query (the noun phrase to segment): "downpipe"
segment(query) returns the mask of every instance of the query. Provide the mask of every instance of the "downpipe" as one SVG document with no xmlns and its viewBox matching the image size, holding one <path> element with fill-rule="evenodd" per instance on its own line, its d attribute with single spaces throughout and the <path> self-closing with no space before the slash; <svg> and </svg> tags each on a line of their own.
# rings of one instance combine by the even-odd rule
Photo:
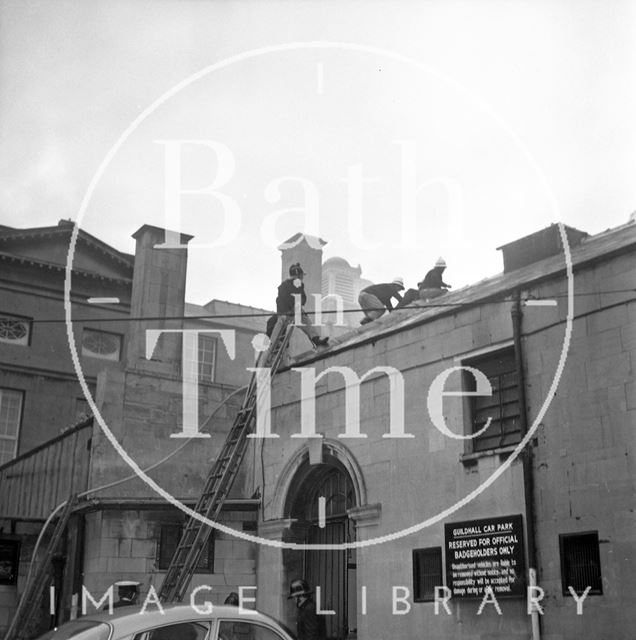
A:
<svg viewBox="0 0 636 640">
<path fill-rule="evenodd" d="M 537 555 L 535 533 L 535 513 L 533 463 L 533 452 L 531 443 L 528 443 L 520 455 L 522 463 L 526 520 L 526 534 L 529 566 L 528 571 L 528 586 L 537 586 Z M 522 439 L 528 433 L 528 418 L 522 338 L 522 323 L 523 317 L 521 305 L 521 295 L 518 289 L 514 295 L 514 301 L 511 311 L 513 330 L 513 338 L 520 413 L 520 427 Z M 541 632 L 540 615 L 534 606 L 531 616 L 532 640 L 540 640 Z"/>
</svg>

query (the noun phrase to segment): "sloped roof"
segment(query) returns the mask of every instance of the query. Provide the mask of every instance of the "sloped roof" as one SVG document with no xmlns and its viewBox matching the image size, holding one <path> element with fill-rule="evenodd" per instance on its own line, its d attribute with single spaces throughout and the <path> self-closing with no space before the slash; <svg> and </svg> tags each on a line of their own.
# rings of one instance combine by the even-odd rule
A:
<svg viewBox="0 0 636 640">
<path fill-rule="evenodd" d="M 185 318 L 199 318 L 201 322 L 208 322 L 225 325 L 229 327 L 241 328 L 257 332 L 264 331 L 266 326 L 267 318 L 274 313 L 273 311 L 225 301 L 213 299 L 204 306 L 189 303 L 185 303 Z"/>
<path fill-rule="evenodd" d="M 11 262 L 16 262 L 20 264 L 37 267 L 46 270 L 60 272 L 66 272 L 66 265 L 46 261 L 26 256 L 22 256 L 4 252 L 0 252 L 0 261 Z M 73 268 L 73 273 L 79 275 L 99 280 L 104 280 L 121 283 L 128 285 L 132 285 L 132 278 L 122 278 L 105 275 L 94 271 L 82 269 Z"/>
<path fill-rule="evenodd" d="M 299 359 L 305 362 L 321 359 L 363 343 L 375 341 L 381 338 L 433 320 L 444 315 L 456 313 L 458 309 L 505 297 L 521 287 L 527 288 L 540 282 L 565 274 L 566 270 L 565 254 L 561 254 L 544 259 L 520 269 L 507 273 L 502 273 L 449 293 L 428 303 L 422 302 L 415 303 L 412 308 L 397 310 L 330 341 L 329 348 L 310 354 L 307 358 L 304 353 Z M 632 222 L 587 238 L 575 247 L 571 248 L 571 262 L 574 272 L 585 265 L 634 248 L 636 244 L 636 224 Z"/>
<path fill-rule="evenodd" d="M 292 248 L 300 244 L 304 241 L 311 247 L 315 249 L 320 249 L 328 242 L 316 236 L 315 236 L 298 232 L 289 238 L 278 247 L 280 251 Z"/>
<path fill-rule="evenodd" d="M 75 224 L 69 220 L 60 220 L 58 225 L 53 226 L 26 228 L 22 229 L 5 226 L 0 226 L 0 247 L 8 245 L 11 240 L 36 239 L 41 238 L 61 236 L 70 238 Z M 98 250 L 103 254 L 121 265 L 132 268 L 134 264 L 134 256 L 117 250 L 80 228 L 77 236 L 78 242 L 82 242 Z"/>
</svg>

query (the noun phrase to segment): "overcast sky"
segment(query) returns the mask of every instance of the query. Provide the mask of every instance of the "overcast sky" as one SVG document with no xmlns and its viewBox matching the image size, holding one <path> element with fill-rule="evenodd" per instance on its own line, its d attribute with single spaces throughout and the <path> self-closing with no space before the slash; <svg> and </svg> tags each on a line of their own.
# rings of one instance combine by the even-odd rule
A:
<svg viewBox="0 0 636 640">
<path fill-rule="evenodd" d="M 518 1 L 254 2 L 189 0 L 6 0 L 0 4 L 0 128 L 1 224 L 19 227 L 55 225 L 60 218 L 77 219 L 88 185 L 115 142 L 121 143 L 101 175 L 80 222 L 81 227 L 123 251 L 134 251 L 131 234 L 144 223 L 165 227 L 171 192 L 181 207 L 180 230 L 195 236 L 189 255 L 188 300 L 203 304 L 213 297 L 271 308 L 280 276 L 280 255 L 275 246 L 300 229 L 326 239 L 325 257 L 339 255 L 362 267 L 363 276 L 377 282 L 401 275 L 413 287 L 441 254 L 449 264 L 445 279 L 457 288 L 501 271 L 501 257 L 494 247 L 558 221 L 595 233 L 626 222 L 636 207 L 636 82 L 636 2 Z M 217 193 L 178 194 L 178 189 L 197 191 L 217 186 Z M 180 150 L 180 172 L 165 163 Z M 120 136 L 147 110 L 146 116 L 124 140 Z"/>
</svg>

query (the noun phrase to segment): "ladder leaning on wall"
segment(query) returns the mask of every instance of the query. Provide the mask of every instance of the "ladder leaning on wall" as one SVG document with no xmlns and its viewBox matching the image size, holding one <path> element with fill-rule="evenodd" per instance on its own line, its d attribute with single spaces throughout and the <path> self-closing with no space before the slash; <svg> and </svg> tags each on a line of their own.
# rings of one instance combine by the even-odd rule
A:
<svg viewBox="0 0 636 640">
<path fill-rule="evenodd" d="M 236 478 L 249 442 L 247 437 L 253 428 L 258 403 L 256 377 L 258 373 L 254 372 L 244 396 L 243 402 L 224 444 L 209 473 L 202 493 L 194 509 L 199 514 L 210 520 L 216 520 Z M 211 533 L 211 527 L 195 517 L 190 517 L 184 529 L 169 566 L 164 580 L 158 595 L 161 602 L 179 602 L 183 599 Z M 260 355 L 257 362 L 257 367 L 270 369 L 273 375 L 281 365 L 293 326 L 288 317 L 280 316 L 273 331 L 269 349 Z"/>
<path fill-rule="evenodd" d="M 77 496 L 73 496 L 65 502 L 55 525 L 46 549 L 41 559 L 38 563 L 34 575 L 28 580 L 18 606 L 4 640 L 24 640 L 33 636 L 32 626 L 35 620 L 35 613 L 45 597 L 46 587 L 50 585 L 52 578 L 52 561 L 60 543 L 73 510 L 77 504 Z"/>
</svg>

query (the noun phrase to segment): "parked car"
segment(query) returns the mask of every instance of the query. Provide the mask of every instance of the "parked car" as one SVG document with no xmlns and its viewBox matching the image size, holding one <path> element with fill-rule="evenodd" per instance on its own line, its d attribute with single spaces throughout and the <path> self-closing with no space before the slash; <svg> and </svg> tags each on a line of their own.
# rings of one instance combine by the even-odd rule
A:
<svg viewBox="0 0 636 640">
<path fill-rule="evenodd" d="M 278 622 L 267 616 L 255 611 L 249 614 L 241 613 L 237 606 L 214 606 L 211 613 L 198 613 L 196 609 L 187 605 L 165 605 L 163 614 L 153 606 L 149 606 L 147 612 L 141 613 L 141 606 L 128 606 L 115 609 L 112 614 L 105 612 L 85 616 L 67 623 L 41 636 L 39 640 L 252 640 L 294 640 L 294 636 Z"/>
</svg>

